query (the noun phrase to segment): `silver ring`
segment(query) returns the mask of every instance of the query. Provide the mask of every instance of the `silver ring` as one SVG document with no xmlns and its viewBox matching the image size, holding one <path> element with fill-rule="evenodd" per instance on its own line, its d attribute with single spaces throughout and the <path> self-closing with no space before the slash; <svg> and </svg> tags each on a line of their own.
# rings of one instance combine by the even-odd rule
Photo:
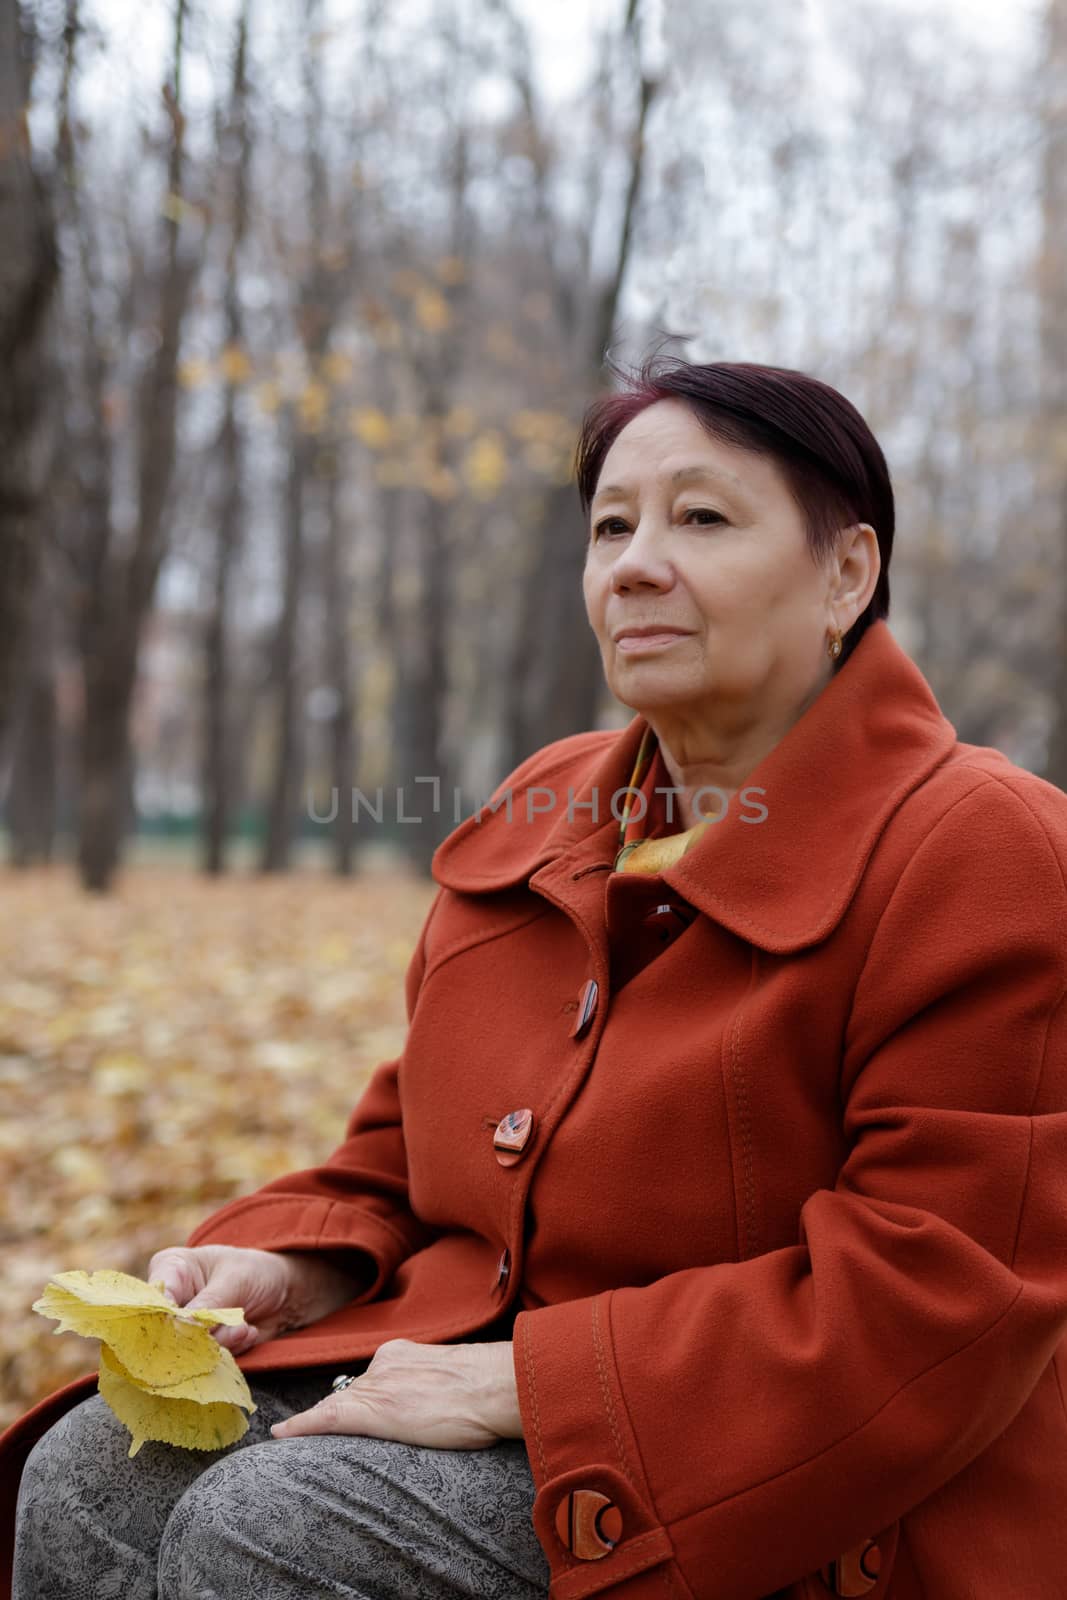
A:
<svg viewBox="0 0 1067 1600">
<path fill-rule="evenodd" d="M 356 1375 L 346 1375 L 342 1374 L 337 1376 L 332 1382 L 331 1387 L 331 1392 L 338 1393 L 356 1381 Z"/>
</svg>

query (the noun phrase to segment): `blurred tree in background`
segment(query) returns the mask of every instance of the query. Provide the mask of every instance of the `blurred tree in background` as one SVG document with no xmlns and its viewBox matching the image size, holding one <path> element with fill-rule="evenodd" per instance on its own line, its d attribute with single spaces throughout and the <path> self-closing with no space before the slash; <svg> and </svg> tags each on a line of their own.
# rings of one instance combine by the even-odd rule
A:
<svg viewBox="0 0 1067 1600">
<path fill-rule="evenodd" d="M 49 390 L 47 379 L 46 316 L 56 277 L 54 229 L 47 189 L 32 162 L 27 117 L 34 40 L 14 0 L 0 0 L 0 237 L 4 242 L 0 254 L 0 741 L 10 727 L 20 651 L 32 656 L 32 611 L 40 564 L 38 553 L 43 512 L 43 413 Z"/>
<path fill-rule="evenodd" d="M 628 715 L 607 696 L 579 593 L 584 537 L 570 465 L 581 410 L 603 383 L 604 354 L 635 360 L 666 331 L 690 359 L 745 359 L 801 367 L 839 386 L 864 412 L 886 447 L 900 503 L 891 625 L 925 671 L 961 734 L 1067 784 L 1067 192 L 1067 0 L 1034 0 L 980 19 L 948 0 L 920 9 L 895 1 L 594 0 L 566 7 L 523 0 L 231 0 L 209 9 L 195 0 L 40 0 L 22 10 L 22 47 L 5 51 L 0 96 L 7 251 L 0 274 L 0 335 L 25 398 L 5 390 L 0 605 L 33 618 L 20 637 L 0 618 L 0 778 L 13 860 L 46 860 L 58 828 L 89 888 L 108 888 L 133 831 L 184 833 L 214 876 L 238 859 L 278 873 L 310 837 L 328 841 L 334 869 L 352 873 L 366 844 L 387 841 L 424 872 L 436 844 L 517 760 L 551 738 Z M 48 189 L 52 190 L 61 271 L 50 324 Z M 13 0 L 0 0 L 6 39 L 20 29 Z M 30 120 L 19 121 L 35 62 Z"/>
</svg>

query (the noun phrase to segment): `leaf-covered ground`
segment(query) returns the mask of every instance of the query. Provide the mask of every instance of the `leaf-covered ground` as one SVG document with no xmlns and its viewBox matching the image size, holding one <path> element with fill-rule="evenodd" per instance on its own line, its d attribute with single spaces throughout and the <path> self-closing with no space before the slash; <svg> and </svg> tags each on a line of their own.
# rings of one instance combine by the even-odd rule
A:
<svg viewBox="0 0 1067 1600">
<path fill-rule="evenodd" d="M 0 869 L 0 1396 L 0 1428 L 57 1385 L 95 1366 L 96 1347 L 70 1334 L 55 1338 L 29 1307 L 55 1270 L 110 1267 L 142 1276 L 155 1249 L 183 1241 L 195 1224 L 229 1198 L 326 1156 L 342 1138 L 344 1123 L 374 1065 L 397 1052 L 405 1034 L 403 975 L 433 889 L 428 883 L 378 873 L 346 883 L 308 873 L 275 880 L 246 877 L 214 883 L 177 869 L 142 867 L 128 871 L 113 898 L 85 897 L 65 868 L 23 874 Z"/>
</svg>

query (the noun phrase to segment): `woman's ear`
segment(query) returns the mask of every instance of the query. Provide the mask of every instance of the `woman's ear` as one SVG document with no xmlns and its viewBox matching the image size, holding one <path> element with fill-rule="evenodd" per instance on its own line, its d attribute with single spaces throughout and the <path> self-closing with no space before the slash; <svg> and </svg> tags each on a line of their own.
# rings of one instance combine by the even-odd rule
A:
<svg viewBox="0 0 1067 1600">
<path fill-rule="evenodd" d="M 881 571 L 880 553 L 875 529 L 869 523 L 856 523 L 841 530 L 836 547 L 836 576 L 829 598 L 834 605 L 839 627 L 846 632 L 867 607 L 874 593 Z"/>
</svg>

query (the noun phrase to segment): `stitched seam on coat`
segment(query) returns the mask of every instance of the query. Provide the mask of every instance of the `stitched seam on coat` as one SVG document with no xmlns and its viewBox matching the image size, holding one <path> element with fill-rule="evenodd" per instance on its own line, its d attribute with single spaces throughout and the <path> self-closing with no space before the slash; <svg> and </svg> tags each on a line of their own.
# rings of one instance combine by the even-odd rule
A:
<svg viewBox="0 0 1067 1600">
<path fill-rule="evenodd" d="M 1011 1252 L 1007 1265 L 1013 1269 L 1018 1248 L 1029 1185 L 1032 1166 L 1034 1135 L 1034 1118 L 1029 1117 L 1029 1139 L 1025 1173 L 1019 1205 L 1016 1228 Z"/>
<path fill-rule="evenodd" d="M 908 1389 L 988 1336 L 1012 1311 L 1024 1292 L 1025 1285 L 1020 1284 L 1012 1299 L 990 1324 L 965 1343 L 906 1380 L 871 1413 L 846 1433 L 834 1439 L 813 1454 L 791 1464 L 768 1476 L 698 1510 L 675 1519 L 670 1527 L 676 1527 L 726 1505 L 810 1465 L 839 1447 L 871 1424 Z"/>
<path fill-rule="evenodd" d="M 608 1418 L 617 1458 L 625 1475 L 636 1488 L 633 1464 L 628 1455 L 619 1427 L 604 1358 L 604 1351 L 600 1325 L 600 1299 L 594 1298 L 591 1304 L 591 1320 L 595 1361 L 605 1408 Z"/>
<path fill-rule="evenodd" d="M 638 1572 L 647 1570 L 651 1563 L 646 1560 L 646 1546 L 657 1536 L 658 1530 L 640 1536 L 629 1545 L 627 1560 L 612 1565 L 610 1573 L 602 1574 L 597 1570 L 589 1571 L 588 1584 L 571 1586 L 567 1592 L 575 1597 L 597 1592 L 605 1587 L 605 1580 L 609 1579 L 612 1584 Z M 663 1552 L 658 1558 L 661 1562 L 673 1559 L 672 1555 Z"/>
<path fill-rule="evenodd" d="M 1035 824 L 1058 870 L 1065 894 L 1067 897 L 1067 880 L 1064 875 L 1064 869 L 1059 856 L 1040 817 L 1030 804 L 1024 793 L 1011 782 L 1005 774 L 991 773 L 989 779 L 998 783 L 1001 788 L 1012 794 L 1028 813 Z M 968 763 L 960 763 L 962 767 Z"/>
<path fill-rule="evenodd" d="M 1065 1421 L 1067 1421 L 1067 1399 L 1065 1399 L 1064 1391 L 1058 1368 L 1056 1352 L 1054 1353 L 1050 1363 L 1052 1367 L 1054 1380 L 1055 1381 Z"/>
<path fill-rule="evenodd" d="M 380 1225 L 389 1233 L 408 1251 L 411 1247 L 411 1242 L 405 1233 L 388 1220 L 354 1202 L 330 1201 L 328 1212 L 319 1230 L 320 1239 L 325 1233 L 335 1210 L 340 1210 L 343 1215 L 354 1212 Z M 353 1248 L 367 1248 L 356 1244 Z M 424 1228 L 428 1225 L 419 1223 Z"/>
<path fill-rule="evenodd" d="M 521 1331 L 523 1358 L 531 1400 L 534 1423 L 535 1439 L 543 1482 L 548 1479 L 548 1471 L 541 1428 L 535 1375 L 530 1350 L 530 1340 L 528 1331 L 524 1324 Z"/>
<path fill-rule="evenodd" d="M 737 1013 L 731 1033 L 731 1053 L 741 1129 L 742 1179 L 744 1195 L 744 1250 L 742 1260 L 756 1253 L 755 1191 L 751 1121 L 747 1079 L 739 1048 L 741 1021 Z"/>
<path fill-rule="evenodd" d="M 417 963 L 414 972 L 405 973 L 404 987 L 407 1019 L 410 1026 L 415 1009 L 428 964 L 428 938 L 431 926 L 441 904 L 445 890 L 438 888 L 424 920 L 412 957 L 412 963 Z M 407 991 L 413 982 L 412 1002 L 407 1005 Z"/>
<path fill-rule="evenodd" d="M 950 804 L 927 830 L 920 849 L 924 848 L 933 838 L 946 820 L 955 809 L 969 800 L 989 783 L 997 782 L 1000 788 L 1013 796 L 1024 808 L 1035 825 L 1056 867 L 1062 885 L 1064 881 L 1063 869 L 1043 825 L 1030 806 L 1015 789 L 1001 778 L 989 774 L 980 782 L 976 782 L 973 787 Z M 856 993 L 861 986 L 882 919 L 891 907 L 911 864 L 911 860 L 899 878 L 879 916 L 865 952 L 856 985 Z M 845 1028 L 846 1036 L 852 1019 L 851 1009 Z M 1063 885 L 1067 895 L 1067 884 Z"/>
<path fill-rule="evenodd" d="M 274 1205 L 291 1206 L 301 1202 L 327 1206 L 329 1212 L 338 1202 L 328 1200 L 323 1196 L 279 1195 L 257 1197 L 253 1195 L 233 1202 L 206 1221 L 213 1222 L 232 1219 L 249 1210 Z M 360 1210 L 360 1215 L 390 1234 L 407 1249 L 409 1241 L 395 1226 L 375 1213 L 361 1208 L 353 1208 Z M 366 1245 L 353 1244 L 353 1248 L 369 1249 Z M 323 1222 L 318 1231 L 318 1236 L 321 1237 Z M 200 1232 L 199 1227 L 194 1233 Z"/>
<path fill-rule="evenodd" d="M 915 858 L 914 854 L 897 880 L 877 919 L 863 956 L 853 993 L 853 1000 L 843 1031 L 843 1037 L 847 1038 L 855 1009 L 855 998 L 862 986 L 871 954 L 878 937 L 878 933 L 884 919 L 890 910 Z M 926 832 L 920 850 L 926 846 L 939 830 L 942 824 L 955 808 L 967 801 L 985 785 L 980 781 L 951 803 Z M 992 778 L 987 778 L 985 782 L 991 782 Z"/>
<path fill-rule="evenodd" d="M 1051 1009 L 1046 1022 L 1045 1034 L 1042 1044 L 1041 1058 L 1028 1111 L 1032 1118 L 1042 1083 L 1048 1048 L 1048 1040 L 1055 1020 L 1067 997 L 1067 989 L 1061 995 L 1055 1006 Z"/>
<path fill-rule="evenodd" d="M 729 1062 L 727 1035 L 725 1029 L 720 1044 L 720 1074 L 724 1099 L 726 1141 L 731 1177 L 737 1170 L 738 1162 L 731 1116 L 731 1087 L 732 1069 Z M 742 1222 L 736 1181 L 731 1181 L 730 1190 L 733 1212 L 736 1259 L 742 1259 Z"/>
<path fill-rule="evenodd" d="M 432 963 L 425 969 L 420 986 L 420 991 L 432 976 L 436 975 L 447 962 L 468 950 L 496 941 L 522 929 L 545 914 L 544 906 L 537 906 L 520 920 L 504 928 L 487 932 L 483 930 L 462 936 L 433 956 Z"/>
<path fill-rule="evenodd" d="M 608 1301 L 608 1347 L 606 1358 L 612 1365 L 621 1400 L 621 1407 L 633 1446 L 637 1469 L 634 1481 L 635 1489 L 647 1500 L 658 1523 L 663 1531 L 667 1532 L 662 1514 L 652 1492 L 647 1469 L 629 1410 L 614 1355 L 615 1342 L 611 1325 L 613 1300 L 615 1291 L 610 1291 Z M 673 1570 L 676 1575 L 676 1581 L 672 1577 L 672 1566 L 662 1568 L 663 1585 L 669 1600 L 676 1600 L 679 1586 L 685 1600 L 694 1600 L 692 1590 L 680 1572 L 671 1542 Z"/>
</svg>

